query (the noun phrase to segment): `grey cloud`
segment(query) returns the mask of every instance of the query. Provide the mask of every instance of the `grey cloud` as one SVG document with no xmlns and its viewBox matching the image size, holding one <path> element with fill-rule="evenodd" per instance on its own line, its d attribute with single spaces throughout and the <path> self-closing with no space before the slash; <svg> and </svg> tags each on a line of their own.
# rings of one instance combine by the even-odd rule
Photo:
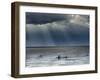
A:
<svg viewBox="0 0 100 80">
<path fill-rule="evenodd" d="M 82 24 L 84 23 L 79 24 L 71 23 L 66 20 L 61 20 L 63 21 L 57 21 L 49 23 L 43 24 L 27 24 L 26 27 L 26 46 L 32 46 L 30 47 L 41 46 L 68 46 L 73 45 L 71 46 L 76 45 L 89 45 L 89 25 L 87 24 Z"/>
</svg>

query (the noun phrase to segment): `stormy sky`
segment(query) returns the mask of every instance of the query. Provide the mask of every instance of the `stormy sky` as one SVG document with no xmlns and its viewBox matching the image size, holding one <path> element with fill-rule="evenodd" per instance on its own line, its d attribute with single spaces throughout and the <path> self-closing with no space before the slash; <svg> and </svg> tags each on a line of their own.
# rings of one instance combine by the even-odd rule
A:
<svg viewBox="0 0 100 80">
<path fill-rule="evenodd" d="M 36 13 L 26 12 L 26 47 L 32 47 L 49 46 L 88 46 L 89 44 L 89 15 L 85 15 L 73 14 L 61 14 L 45 13 Z"/>
</svg>

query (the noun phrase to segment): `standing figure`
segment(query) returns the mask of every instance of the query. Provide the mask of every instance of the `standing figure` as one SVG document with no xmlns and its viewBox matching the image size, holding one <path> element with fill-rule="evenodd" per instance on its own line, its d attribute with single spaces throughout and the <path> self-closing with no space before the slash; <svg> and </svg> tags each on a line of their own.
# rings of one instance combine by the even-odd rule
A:
<svg viewBox="0 0 100 80">
<path fill-rule="evenodd" d="M 39 55 L 39 58 L 42 58 L 43 56 L 44 55 Z"/>
<path fill-rule="evenodd" d="M 59 61 L 61 58 L 59 54 L 57 58 Z"/>
</svg>

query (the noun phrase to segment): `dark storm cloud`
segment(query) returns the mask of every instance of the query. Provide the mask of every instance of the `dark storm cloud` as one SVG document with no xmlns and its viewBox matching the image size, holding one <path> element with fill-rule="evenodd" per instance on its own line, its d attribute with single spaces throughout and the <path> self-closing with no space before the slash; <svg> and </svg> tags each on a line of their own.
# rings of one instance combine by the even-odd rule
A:
<svg viewBox="0 0 100 80">
<path fill-rule="evenodd" d="M 34 18 L 35 20 L 31 21 L 33 22 L 28 22 L 26 25 L 26 47 L 30 47 L 45 46 L 88 46 L 89 44 L 89 16 L 87 15 L 72 15 L 68 14 L 64 15 L 60 14 L 45 14 L 39 13 L 31 14 L 33 13 L 29 14 L 29 12 L 27 15 L 31 15 L 30 18 L 28 17 L 30 16 L 26 17 L 26 21 L 28 19 L 30 19 L 30 20 Z"/>
<path fill-rule="evenodd" d="M 66 18 L 66 16 L 62 14 L 58 15 L 60 14 L 56 14 L 42 13 L 34 13 L 26 12 L 26 23 L 29 24 L 40 24 L 51 23 L 51 22 L 65 20 Z"/>
</svg>

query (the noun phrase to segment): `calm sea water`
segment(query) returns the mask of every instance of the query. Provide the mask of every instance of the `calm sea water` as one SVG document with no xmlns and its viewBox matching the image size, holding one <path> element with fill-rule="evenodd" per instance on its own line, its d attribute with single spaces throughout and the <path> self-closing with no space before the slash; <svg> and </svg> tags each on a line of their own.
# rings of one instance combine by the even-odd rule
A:
<svg viewBox="0 0 100 80">
<path fill-rule="evenodd" d="M 26 48 L 26 60 L 25 64 L 26 62 L 25 66 L 28 67 L 40 67 L 44 66 L 42 67 L 53 66 L 61 66 L 76 65 L 89 64 L 89 46 L 71 46 L 69 47 L 59 47 L 53 48 L 55 47 L 51 48 L 53 47 L 43 48 Z"/>
</svg>

